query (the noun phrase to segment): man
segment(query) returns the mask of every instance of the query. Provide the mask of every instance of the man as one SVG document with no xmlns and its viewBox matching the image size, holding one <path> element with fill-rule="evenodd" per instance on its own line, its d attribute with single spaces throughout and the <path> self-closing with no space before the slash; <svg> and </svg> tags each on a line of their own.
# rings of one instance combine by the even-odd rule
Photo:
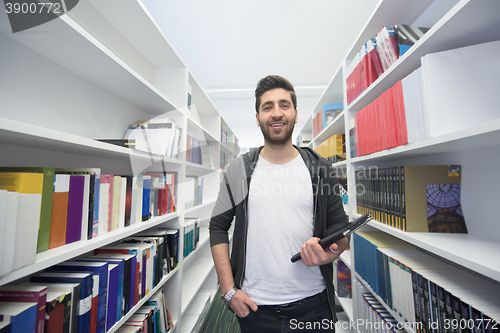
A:
<svg viewBox="0 0 500 333">
<path fill-rule="evenodd" d="M 223 300 L 237 316 L 242 332 L 294 332 L 301 328 L 332 329 L 336 320 L 332 264 L 348 246 L 348 239 L 344 238 L 326 249 L 320 247 L 319 240 L 339 229 L 348 222 L 337 189 L 338 184 L 334 176 L 331 164 L 310 149 L 295 147 L 292 142 L 292 133 L 297 120 L 297 100 L 293 86 L 287 79 L 273 74 L 260 80 L 255 91 L 256 101 L 256 119 L 264 137 L 264 145 L 236 158 L 228 167 L 221 185 L 210 223 L 210 238 L 212 254 L 221 287 Z M 231 260 L 229 256 L 228 232 L 234 217 L 236 216 Z M 292 264 L 290 258 L 300 250 L 302 260 Z"/>
</svg>

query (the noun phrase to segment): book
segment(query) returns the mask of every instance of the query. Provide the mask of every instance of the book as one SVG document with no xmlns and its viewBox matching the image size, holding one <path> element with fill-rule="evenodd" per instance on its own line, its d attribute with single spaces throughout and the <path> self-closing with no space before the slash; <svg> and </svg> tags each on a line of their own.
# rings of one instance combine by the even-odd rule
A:
<svg viewBox="0 0 500 333">
<path fill-rule="evenodd" d="M 134 149 L 136 146 L 136 140 L 134 139 L 95 139 L 98 141 L 106 143 L 123 147 L 130 148 Z"/>
<path fill-rule="evenodd" d="M 71 301 L 71 294 L 61 291 L 51 291 L 47 292 L 46 313 L 45 326 L 46 324 L 47 330 L 45 331 L 52 333 L 65 333 L 64 329 L 64 325 L 65 307 L 70 305 L 66 303 Z"/>
<path fill-rule="evenodd" d="M 123 317 L 128 309 L 128 304 L 126 304 L 125 291 L 124 285 L 125 275 L 125 263 L 123 259 L 96 258 L 95 256 L 81 258 L 80 261 L 95 262 L 106 262 L 108 265 L 108 277 L 107 281 L 108 285 L 107 290 L 107 300 L 106 331 Z"/>
<path fill-rule="evenodd" d="M 414 26 L 405 24 L 396 24 L 394 27 L 398 49 L 399 57 L 403 56 L 410 48 L 412 46 L 429 30 L 429 28 L 423 27 Z"/>
<path fill-rule="evenodd" d="M 492 68 L 497 68 L 499 63 L 498 57 L 491 56 L 499 53 L 500 47 L 500 41 L 472 45 L 440 52 L 426 54 L 422 59 L 423 98 L 425 106 L 425 115 L 429 125 L 429 133 L 431 137 L 435 137 L 459 131 L 491 121 L 499 118 L 497 110 L 500 99 L 496 89 L 497 76 Z M 460 82 L 462 84 L 449 84 Z"/>
<path fill-rule="evenodd" d="M 105 183 L 100 182 L 99 187 L 100 187 L 99 194 L 99 213 L 98 218 L 97 235 L 105 235 L 108 231 L 109 207 L 109 201 L 110 183 Z"/>
<path fill-rule="evenodd" d="M 10 316 L 10 333 L 35 333 L 37 326 L 37 312 L 38 304 L 29 302 L 0 302 L 0 315 Z"/>
<path fill-rule="evenodd" d="M 48 167 L 1 167 L 0 171 L 5 172 L 34 172 L 43 174 L 42 199 L 40 217 L 40 222 L 37 245 L 37 254 L 49 250 L 50 226 L 51 222 L 52 206 L 53 186 L 55 169 Z"/>
<path fill-rule="evenodd" d="M 45 282 L 24 282 L 19 285 L 26 286 L 42 286 L 47 288 L 48 292 L 61 292 L 62 298 L 58 301 L 64 304 L 64 310 L 63 331 L 64 333 L 77 332 L 78 326 L 78 315 L 80 299 L 80 291 L 81 287 L 80 283 L 67 283 Z M 49 326 L 50 324 L 50 317 L 49 319 Z M 46 327 L 48 327 L 47 322 L 46 323 Z M 60 326 L 57 323 L 56 326 Z"/>
<path fill-rule="evenodd" d="M 124 259 L 124 309 L 125 313 L 132 309 L 137 303 L 135 298 L 136 286 L 136 279 L 138 267 L 137 266 L 137 259 L 135 255 L 129 254 L 107 253 L 103 253 L 92 256 L 94 257 L 87 257 L 81 260 L 99 260 L 101 257 L 103 261 L 109 259 L 111 260 L 116 259 Z"/>
<path fill-rule="evenodd" d="M 66 244 L 68 244 L 81 240 L 82 230 L 82 226 L 83 208 L 85 193 L 85 175 L 77 175 L 71 174 L 70 176 L 68 200 L 67 222 L 66 229 Z"/>
<path fill-rule="evenodd" d="M 7 228 L 6 222 L 7 216 L 7 197 L 8 191 L 6 190 L 0 190 L 0 267 L 3 267 L 4 257 L 4 244 L 5 240 L 4 239 Z M 0 276 L 2 273 L 2 269 L 0 269 Z"/>
<path fill-rule="evenodd" d="M 128 178 L 124 176 L 120 176 L 120 192 L 119 197 L 118 218 L 118 223 L 117 228 L 119 229 L 124 227 L 125 225 L 125 218 L 127 211 L 127 190 L 128 192 L 127 182 Z"/>
<path fill-rule="evenodd" d="M 34 194 L 20 193 L 18 196 L 18 208 L 15 231 L 14 262 L 13 260 L 12 270 L 14 270 L 35 263 L 37 251 L 38 227 L 39 229 L 41 202 L 41 194 Z"/>
<path fill-rule="evenodd" d="M 108 214 L 107 217 L 107 221 L 106 232 L 112 231 L 113 215 L 114 191 L 114 185 L 115 187 L 114 180 L 114 175 L 110 174 L 101 174 L 101 184 L 109 184 L 109 188 L 107 204 L 107 210 Z M 104 227 L 104 223 L 102 223 L 99 225 Z"/>
<path fill-rule="evenodd" d="M 76 328 L 79 333 L 88 333 L 90 330 L 90 322 L 92 298 L 93 280 L 92 273 L 83 272 L 79 273 L 71 272 L 59 272 L 46 272 L 31 276 L 30 280 L 34 282 L 41 282 L 48 283 L 46 282 L 69 283 L 79 283 L 80 285 L 78 308 L 79 308 L 77 315 L 77 324 Z"/>
<path fill-rule="evenodd" d="M 45 310 L 47 299 L 47 287 L 39 286 L 0 286 L 0 302 L 10 302 L 37 303 L 36 328 L 35 332 L 40 333 L 44 333 L 45 321 Z"/>
<path fill-rule="evenodd" d="M 336 275 L 337 282 L 337 287 L 336 289 L 338 297 L 352 298 L 351 272 L 349 268 L 345 264 L 342 260 L 338 260 L 337 267 L 337 277 Z"/>
<path fill-rule="evenodd" d="M 111 221 L 108 231 L 112 231 L 118 229 L 119 224 L 120 224 L 119 220 L 120 216 L 120 206 L 121 184 L 121 177 L 117 175 L 114 175 L 113 178 L 112 208 Z"/>
<path fill-rule="evenodd" d="M 94 290 L 94 295 L 97 291 L 97 297 L 95 306 L 96 316 L 91 319 L 91 325 L 95 325 L 95 332 L 105 333 L 106 311 L 106 304 L 108 280 L 108 262 L 90 262 L 68 261 L 49 267 L 47 271 L 72 271 L 91 272 L 98 277 L 98 281 L 97 290 Z M 94 312 L 94 304 L 92 304 L 92 309 Z M 93 294 L 93 300 L 95 297 Z"/>
<path fill-rule="evenodd" d="M 49 250 L 66 244 L 66 236 L 67 220 L 68 206 L 70 182 L 70 175 L 62 174 L 55 174 L 54 181 L 53 199 L 51 223 L 50 233 Z"/>
<path fill-rule="evenodd" d="M 18 200 L 19 192 L 11 192 L 5 191 L 5 202 L 4 207 L 5 219 L 3 231 L 1 236 L 2 242 L 0 245 L 2 248 L 2 256 L 0 268 L 0 276 L 8 273 L 12 271 L 14 263 L 16 233 L 18 206 Z"/>
<path fill-rule="evenodd" d="M 145 221 L 149 220 L 151 216 L 150 207 L 150 202 L 151 180 L 151 176 L 149 175 L 143 175 L 142 178 L 143 178 L 142 187 L 143 190 L 142 195 L 142 206 L 141 217 L 140 221 Z"/>
</svg>

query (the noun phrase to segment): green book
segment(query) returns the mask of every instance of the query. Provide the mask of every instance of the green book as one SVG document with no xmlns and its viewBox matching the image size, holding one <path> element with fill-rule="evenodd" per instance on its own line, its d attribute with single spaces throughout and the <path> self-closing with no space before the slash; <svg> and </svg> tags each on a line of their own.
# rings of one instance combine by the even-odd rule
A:
<svg viewBox="0 0 500 333">
<path fill-rule="evenodd" d="M 37 249 L 37 254 L 49 250 L 49 243 L 51 222 L 52 206 L 53 196 L 54 178 L 55 168 L 45 167 L 0 167 L 0 171 L 5 172 L 24 172 L 43 173 L 43 184 L 41 204 L 40 222 L 39 227 Z"/>
</svg>

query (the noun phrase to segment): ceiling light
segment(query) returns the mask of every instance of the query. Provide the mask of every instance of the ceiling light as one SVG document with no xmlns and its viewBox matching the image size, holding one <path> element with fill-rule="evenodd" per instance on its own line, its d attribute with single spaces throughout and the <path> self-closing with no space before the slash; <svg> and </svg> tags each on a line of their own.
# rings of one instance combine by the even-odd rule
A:
<svg viewBox="0 0 500 333">
<path fill-rule="evenodd" d="M 252 87 L 253 88 L 220 88 L 206 89 L 205 91 L 208 93 L 212 93 L 231 92 L 248 92 L 252 91 L 252 92 L 256 89 Z M 308 86 L 294 86 L 295 90 L 301 90 L 320 89 L 324 89 L 328 86 L 326 85 L 312 85 Z"/>
</svg>

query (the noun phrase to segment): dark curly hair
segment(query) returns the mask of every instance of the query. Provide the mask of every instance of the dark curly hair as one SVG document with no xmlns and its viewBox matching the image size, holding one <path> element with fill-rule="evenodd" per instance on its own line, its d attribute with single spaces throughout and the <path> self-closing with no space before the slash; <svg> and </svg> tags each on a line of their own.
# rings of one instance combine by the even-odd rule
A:
<svg viewBox="0 0 500 333">
<path fill-rule="evenodd" d="M 256 101 L 255 105 L 257 114 L 259 111 L 261 100 L 261 96 L 266 92 L 273 89 L 280 88 L 284 89 L 290 92 L 290 93 L 295 111 L 297 108 L 297 97 L 293 86 L 291 82 L 285 78 L 278 75 L 269 75 L 259 80 L 255 92 Z"/>
</svg>

